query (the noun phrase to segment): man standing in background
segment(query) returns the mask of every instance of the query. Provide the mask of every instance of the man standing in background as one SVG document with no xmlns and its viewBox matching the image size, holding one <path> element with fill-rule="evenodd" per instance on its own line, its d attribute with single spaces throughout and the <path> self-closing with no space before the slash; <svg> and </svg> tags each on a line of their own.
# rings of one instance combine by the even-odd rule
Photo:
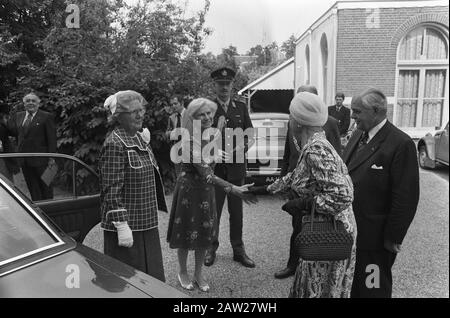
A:
<svg viewBox="0 0 450 318">
<path fill-rule="evenodd" d="M 349 128 L 350 124 L 350 109 L 349 109 L 343 105 L 344 99 L 345 101 L 345 96 L 342 92 L 338 92 L 335 96 L 335 100 L 336 104 L 328 107 L 328 115 L 334 117 L 338 122 L 339 132 L 341 137 L 345 137 Z"/>
<path fill-rule="evenodd" d="M 40 110 L 41 102 L 40 98 L 34 93 L 30 93 L 24 96 L 23 100 L 25 111 L 19 112 L 12 116 L 8 124 L 9 133 L 17 138 L 18 147 L 16 151 L 27 153 L 56 153 L 56 131 L 53 114 Z M 45 200 L 53 198 L 53 189 L 40 178 L 49 165 L 55 165 L 54 158 L 24 158 L 20 161 L 25 180 L 33 201 Z"/>
<path fill-rule="evenodd" d="M 181 140 L 181 136 L 174 140 L 171 139 L 171 134 L 176 128 L 181 128 L 182 118 L 185 109 L 183 96 L 179 95 L 175 95 L 170 98 L 171 113 L 168 119 L 166 134 L 166 137 L 171 147 Z M 181 164 L 174 163 L 175 171 L 175 178 L 177 178 L 180 172 Z M 181 156 L 181 152 L 179 152 L 179 156 Z"/>
<path fill-rule="evenodd" d="M 213 127 L 221 126 L 219 118 L 224 119 L 224 127 L 235 129 L 240 128 L 244 131 L 248 128 L 253 128 L 250 118 L 248 110 L 245 104 L 231 98 L 232 86 L 235 75 L 235 71 L 227 67 L 223 67 L 212 72 L 211 76 L 215 83 L 216 100 L 214 100 L 218 106 L 214 119 Z M 218 237 L 220 224 L 220 219 L 225 199 L 227 196 L 228 209 L 230 216 L 230 239 L 233 250 L 233 260 L 242 264 L 243 266 L 253 268 L 256 264 L 247 256 L 242 238 L 243 220 L 243 202 L 241 198 L 225 193 L 221 187 L 215 188 L 217 210 L 216 235 L 213 239 L 212 246 L 207 252 L 205 260 L 205 266 L 212 266 L 216 257 L 216 251 L 219 245 Z M 239 186 L 243 185 L 246 173 L 246 166 L 245 162 L 236 162 L 240 156 L 239 152 L 247 152 L 249 145 L 252 141 L 248 138 L 244 138 L 244 149 L 234 149 L 233 153 L 228 154 L 222 151 L 225 162 L 216 164 L 215 169 L 215 175 L 235 185 Z M 222 146 L 226 151 L 226 140 L 224 135 L 222 141 Z M 233 162 L 227 163 L 227 159 Z M 234 147 L 238 144 L 234 142 Z"/>
</svg>

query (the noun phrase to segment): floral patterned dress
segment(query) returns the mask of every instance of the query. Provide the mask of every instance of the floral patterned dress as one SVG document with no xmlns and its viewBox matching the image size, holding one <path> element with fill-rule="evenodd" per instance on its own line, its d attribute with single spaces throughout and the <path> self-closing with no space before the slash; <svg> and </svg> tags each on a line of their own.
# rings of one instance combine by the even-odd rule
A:
<svg viewBox="0 0 450 318">
<path fill-rule="evenodd" d="M 352 207 L 353 195 L 353 186 L 347 168 L 341 158 L 327 140 L 324 132 L 313 134 L 301 151 L 297 167 L 290 173 L 271 184 L 267 189 L 273 193 L 286 192 L 293 189 L 301 198 L 315 192 L 316 213 L 332 215 L 338 220 L 342 221 L 347 231 L 353 235 L 354 243 L 350 259 L 340 261 L 307 261 L 300 259 L 296 272 L 293 285 L 291 289 L 289 297 L 304 298 L 348 298 L 350 295 L 355 266 L 356 241 L 357 229 Z"/>
<path fill-rule="evenodd" d="M 214 175 L 214 163 L 210 162 L 208 163 L 198 154 L 193 153 L 191 156 L 191 163 L 181 163 L 181 167 L 174 192 L 172 206 L 170 214 L 167 238 L 170 248 L 182 248 L 191 250 L 198 249 L 205 249 L 209 248 L 216 233 L 217 211 L 215 199 L 215 185 L 222 186 L 227 192 L 227 188 L 231 189 L 231 184 L 224 180 Z M 193 160 L 194 156 L 198 160 Z"/>
</svg>

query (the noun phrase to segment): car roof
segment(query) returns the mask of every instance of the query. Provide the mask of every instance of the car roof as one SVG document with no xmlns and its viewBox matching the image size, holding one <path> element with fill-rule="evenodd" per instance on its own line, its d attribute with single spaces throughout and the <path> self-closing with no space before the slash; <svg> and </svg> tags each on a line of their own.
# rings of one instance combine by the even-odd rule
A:
<svg viewBox="0 0 450 318">
<path fill-rule="evenodd" d="M 250 113 L 250 118 L 253 120 L 262 120 L 266 119 L 279 120 L 289 120 L 289 114 L 284 113 L 272 112 L 259 112 L 257 113 Z"/>
</svg>

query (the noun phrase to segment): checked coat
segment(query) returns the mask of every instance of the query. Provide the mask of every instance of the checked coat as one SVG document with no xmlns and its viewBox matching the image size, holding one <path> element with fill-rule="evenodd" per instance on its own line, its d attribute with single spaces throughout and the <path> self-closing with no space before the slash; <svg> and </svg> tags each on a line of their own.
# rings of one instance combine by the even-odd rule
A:
<svg viewBox="0 0 450 318">
<path fill-rule="evenodd" d="M 106 139 L 102 148 L 99 163 L 101 191 L 101 210 L 102 218 L 101 227 L 105 230 L 116 231 L 112 222 L 127 221 L 131 231 L 143 231 L 158 227 L 157 210 L 168 212 L 164 196 L 163 186 L 156 160 L 150 146 L 146 144 L 138 134 L 132 137 L 126 134 L 124 128 L 116 128 Z"/>
</svg>

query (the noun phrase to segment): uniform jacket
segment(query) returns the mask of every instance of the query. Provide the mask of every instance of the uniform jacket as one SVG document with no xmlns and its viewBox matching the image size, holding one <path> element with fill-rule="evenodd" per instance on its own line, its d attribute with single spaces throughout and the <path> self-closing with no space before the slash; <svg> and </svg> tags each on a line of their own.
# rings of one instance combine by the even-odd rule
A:
<svg viewBox="0 0 450 318">
<path fill-rule="evenodd" d="M 350 109 L 344 106 L 341 107 L 339 111 L 338 112 L 335 105 L 328 107 L 328 115 L 334 117 L 338 122 L 339 132 L 341 136 L 346 134 L 349 128 L 350 124 Z"/>
<path fill-rule="evenodd" d="M 38 109 L 27 129 L 22 126 L 26 115 L 25 111 L 16 113 L 9 121 L 8 126 L 10 134 L 17 137 L 17 144 L 18 142 L 17 150 L 18 152 L 41 153 L 56 153 L 56 129 L 53 115 L 47 112 Z M 38 166 L 47 165 L 48 159 L 46 158 L 25 158 L 25 163 L 29 166 Z"/>
<path fill-rule="evenodd" d="M 343 159 L 346 164 L 354 185 L 354 195 L 353 208 L 358 227 L 357 248 L 363 250 L 379 250 L 383 249 L 384 240 L 388 240 L 394 243 L 401 244 L 415 215 L 419 198 L 419 173 L 415 145 L 411 138 L 394 126 L 388 121 L 360 152 L 351 157 L 358 144 L 362 134 L 362 130 L 356 130 L 349 142 L 343 154 Z"/>
<path fill-rule="evenodd" d="M 230 100 L 226 113 L 220 105 L 220 103 L 216 98 L 215 102 L 219 105 L 215 115 L 213 126 L 217 127 L 220 116 L 225 116 L 226 120 L 225 128 L 240 128 L 244 131 L 249 128 L 253 128 L 251 120 L 247 108 L 245 104 L 235 100 Z M 233 152 L 233 163 L 218 163 L 215 167 L 215 174 L 226 176 L 226 180 L 240 180 L 244 178 L 246 174 L 246 163 L 244 158 L 243 162 L 238 162 L 238 159 L 242 159 L 242 156 L 235 157 L 242 149 L 236 149 L 238 150 Z M 254 140 L 254 135 L 244 139 L 244 145 L 243 153 L 245 154 L 251 144 Z M 226 144 L 231 142 L 223 133 L 222 148 L 226 152 Z M 239 145 L 234 138 L 233 142 L 234 148 L 239 147 Z"/>
<path fill-rule="evenodd" d="M 288 127 L 286 136 L 282 167 L 281 168 L 281 176 L 285 175 L 289 172 L 293 171 L 297 165 L 299 154 L 295 146 L 292 136 Z M 340 152 L 341 146 L 337 122 L 338 121 L 328 115 L 327 121 L 323 127 L 325 134 L 327 139 L 337 152 L 338 154 L 342 153 Z"/>
<path fill-rule="evenodd" d="M 128 136 L 123 128 L 116 128 L 106 139 L 102 147 L 99 163 L 101 194 L 101 208 L 102 218 L 101 227 L 106 230 L 115 231 L 115 227 L 111 222 L 127 221 L 132 231 L 147 230 L 158 226 L 157 209 L 167 212 L 163 186 L 156 160 L 150 146 L 144 143 L 143 139 L 137 133 L 135 137 Z"/>
</svg>

